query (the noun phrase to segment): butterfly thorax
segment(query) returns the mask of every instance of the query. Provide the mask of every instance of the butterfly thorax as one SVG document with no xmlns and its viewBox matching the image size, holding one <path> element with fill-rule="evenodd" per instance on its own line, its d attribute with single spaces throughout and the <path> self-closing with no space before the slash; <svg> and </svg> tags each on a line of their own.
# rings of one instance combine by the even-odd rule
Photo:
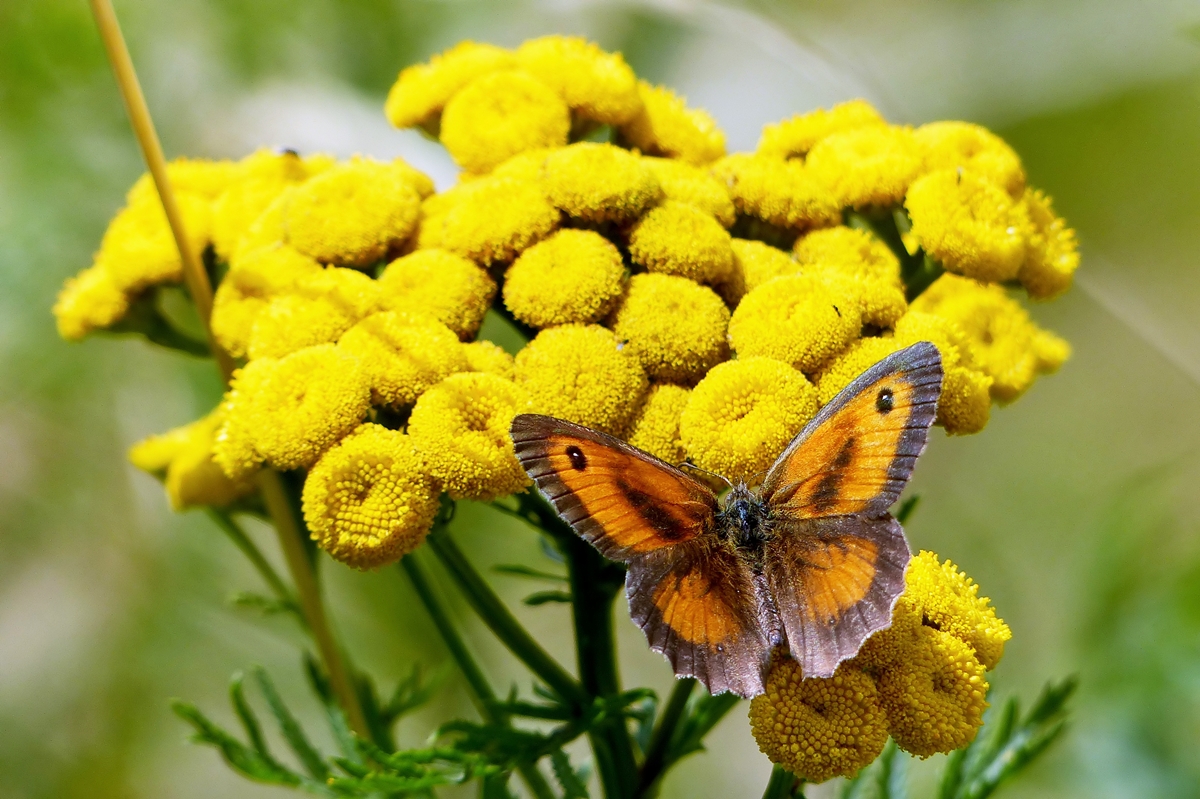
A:
<svg viewBox="0 0 1200 799">
<path fill-rule="evenodd" d="M 744 483 L 739 483 L 731 489 L 725 499 L 724 505 L 718 516 L 718 529 L 726 539 L 730 539 L 740 549 L 746 550 L 752 555 L 756 555 L 770 538 L 770 509 L 767 503 L 762 500 Z"/>
</svg>

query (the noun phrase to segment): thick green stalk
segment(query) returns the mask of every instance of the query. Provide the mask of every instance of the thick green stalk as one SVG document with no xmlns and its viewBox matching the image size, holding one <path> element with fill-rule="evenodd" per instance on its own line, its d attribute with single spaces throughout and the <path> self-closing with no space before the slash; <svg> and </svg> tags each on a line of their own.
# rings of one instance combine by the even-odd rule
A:
<svg viewBox="0 0 1200 799">
<path fill-rule="evenodd" d="M 495 706 L 497 698 L 484 673 L 470 652 L 446 610 L 438 598 L 416 553 L 411 553 L 402 559 L 401 564 L 454 659 L 466 679 L 472 699 L 483 719 L 492 724 L 508 724 L 508 718 L 496 712 Z M 554 793 L 534 763 L 525 763 L 518 766 L 518 770 L 533 795 L 539 799 L 554 799 Z"/>
<path fill-rule="evenodd" d="M 645 797 L 652 796 L 659 780 L 669 765 L 667 756 L 676 728 L 686 709 L 688 701 L 696 684 L 695 678 L 686 677 L 677 680 L 668 700 L 652 733 L 644 761 L 639 776 L 639 796 Z"/>
<path fill-rule="evenodd" d="M 801 791 L 802 783 L 795 775 L 777 764 L 773 769 L 770 779 L 763 795 L 763 799 L 787 799 L 803 795 Z"/>
<path fill-rule="evenodd" d="M 429 535 L 427 542 L 463 592 L 472 607 L 504 645 L 551 689 L 567 702 L 579 708 L 590 702 L 590 697 L 573 677 L 538 644 L 506 607 L 501 600 L 473 567 L 445 529 L 435 529 Z"/>
<path fill-rule="evenodd" d="M 358 694 L 354 689 L 343 654 L 335 639 L 326 614 L 311 560 L 305 550 L 302 528 L 291 499 L 279 473 L 269 468 L 260 471 L 258 483 L 264 502 L 275 525 L 278 539 L 294 583 L 301 610 L 317 648 L 319 656 L 327 672 L 330 684 L 354 732 L 365 740 L 369 740 L 369 730 Z"/>
<path fill-rule="evenodd" d="M 567 553 L 579 674 L 584 690 L 593 696 L 609 697 L 619 694 L 621 690 L 616 658 L 616 648 L 613 628 L 612 609 L 617 592 L 623 582 L 605 560 L 590 544 L 574 535 L 559 538 Z M 624 718 L 618 716 L 590 734 L 606 797 L 634 797 L 637 791 L 638 777 L 632 742 Z"/>
</svg>

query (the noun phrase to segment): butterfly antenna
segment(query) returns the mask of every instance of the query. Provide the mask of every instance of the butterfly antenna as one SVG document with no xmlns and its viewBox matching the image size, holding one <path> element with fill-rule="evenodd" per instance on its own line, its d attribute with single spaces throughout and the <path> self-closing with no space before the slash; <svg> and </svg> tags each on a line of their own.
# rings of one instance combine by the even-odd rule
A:
<svg viewBox="0 0 1200 799">
<path fill-rule="evenodd" d="M 698 466 L 690 461 L 685 461 L 678 465 L 680 469 L 686 467 L 706 474 L 716 478 L 725 484 L 727 488 L 732 488 L 733 484 L 725 476 Z"/>
</svg>

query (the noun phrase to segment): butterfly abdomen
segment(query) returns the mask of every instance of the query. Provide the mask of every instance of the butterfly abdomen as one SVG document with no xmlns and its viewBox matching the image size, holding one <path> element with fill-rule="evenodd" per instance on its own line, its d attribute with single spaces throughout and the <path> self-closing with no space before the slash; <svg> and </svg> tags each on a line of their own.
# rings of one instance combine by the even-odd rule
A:
<svg viewBox="0 0 1200 799">
<path fill-rule="evenodd" d="M 754 494 L 743 482 L 732 489 L 726 499 L 724 507 L 719 516 L 719 530 L 739 548 L 753 554 L 757 553 L 770 537 L 769 521 L 770 509 L 768 504 Z"/>
</svg>

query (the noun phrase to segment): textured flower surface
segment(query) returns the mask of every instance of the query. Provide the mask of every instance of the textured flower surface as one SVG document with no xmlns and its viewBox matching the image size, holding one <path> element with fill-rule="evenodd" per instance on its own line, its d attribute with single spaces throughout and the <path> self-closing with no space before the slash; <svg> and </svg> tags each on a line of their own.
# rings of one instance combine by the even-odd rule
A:
<svg viewBox="0 0 1200 799">
<path fill-rule="evenodd" d="M 517 413 L 554 415 L 619 437 L 666 461 L 754 483 L 822 407 L 877 361 L 918 341 L 933 342 L 945 367 L 936 423 L 952 434 L 979 433 L 996 405 L 1010 404 L 1069 358 L 1069 344 L 1039 326 L 1023 300 L 1048 300 L 1068 290 L 1080 262 L 1076 236 L 1043 193 L 1029 185 L 1013 148 L 983 127 L 956 121 L 894 126 L 862 99 L 767 124 L 755 152 L 729 153 L 714 117 L 669 89 L 639 80 L 623 57 L 578 37 L 546 36 L 512 49 L 467 41 L 401 72 L 383 108 L 390 122 L 436 137 L 462 170 L 455 184 L 437 192 L 431 179 L 404 162 L 260 150 L 238 161 L 177 160 L 168 167 L 193 249 L 203 255 L 216 284 L 210 330 L 237 367 L 220 406 L 201 420 L 138 443 L 129 454 L 134 464 L 162 479 L 172 506 L 254 510 L 255 473 L 270 466 L 301 485 L 304 522 L 320 549 L 356 569 L 392 564 L 425 541 L 443 500 L 492 502 L 529 488 L 508 431 Z M 1012 633 L 971 580 L 951 563 L 924 551 L 911 560 L 890 627 L 876 633 L 830 678 L 806 678 L 784 649 L 776 650 L 764 693 L 750 704 L 751 728 L 770 759 L 812 782 L 854 774 L 878 757 L 888 737 L 918 757 L 958 749 L 973 740 L 987 705 L 987 671 L 996 666 Z M 205 349 L 168 310 L 184 268 L 151 179 L 140 178 L 100 241 L 94 261 L 65 284 L 54 309 L 64 339 L 102 332 L 134 333 L 195 354 Z"/>
</svg>

